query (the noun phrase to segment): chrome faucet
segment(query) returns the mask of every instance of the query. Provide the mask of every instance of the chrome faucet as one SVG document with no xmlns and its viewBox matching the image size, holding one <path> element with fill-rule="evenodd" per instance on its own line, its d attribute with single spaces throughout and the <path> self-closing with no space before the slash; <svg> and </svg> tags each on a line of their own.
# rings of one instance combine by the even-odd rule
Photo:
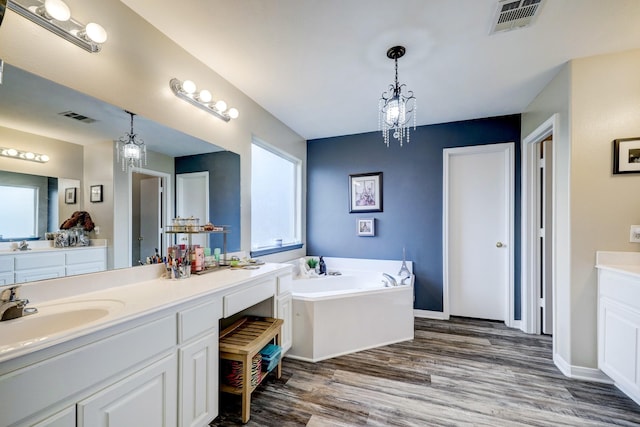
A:
<svg viewBox="0 0 640 427">
<path fill-rule="evenodd" d="M 15 286 L 10 286 L 2 290 L 0 294 L 0 321 L 4 321 L 22 317 L 25 314 L 24 311 L 25 306 L 29 303 L 28 299 L 18 299 L 17 291 L 20 285 L 13 285 Z"/>
<path fill-rule="evenodd" d="M 387 279 L 388 281 L 388 285 L 393 286 L 398 286 L 398 284 L 395 278 L 392 276 L 386 273 L 382 273 L 383 277 Z"/>
</svg>

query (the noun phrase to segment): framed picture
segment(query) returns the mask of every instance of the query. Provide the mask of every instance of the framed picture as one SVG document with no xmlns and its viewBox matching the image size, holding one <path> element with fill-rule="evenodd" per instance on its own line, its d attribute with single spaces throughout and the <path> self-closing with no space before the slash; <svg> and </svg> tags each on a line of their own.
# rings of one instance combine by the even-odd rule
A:
<svg viewBox="0 0 640 427">
<path fill-rule="evenodd" d="M 360 218 L 356 220 L 357 226 L 357 236 L 375 236 L 375 218 Z"/>
<path fill-rule="evenodd" d="M 640 173 L 640 137 L 635 138 L 617 139 L 613 141 L 613 174 Z"/>
<path fill-rule="evenodd" d="M 374 172 L 376 173 L 354 174 L 349 175 L 349 183 L 350 213 L 371 212 L 383 212 L 382 176 L 382 172 Z"/>
<path fill-rule="evenodd" d="M 94 203 L 99 202 L 103 202 L 103 185 L 93 185 L 91 186 L 90 187 L 90 202 Z"/>
<path fill-rule="evenodd" d="M 76 202 L 76 189 L 75 187 L 73 188 L 66 188 L 65 191 L 65 204 L 75 204 Z"/>
</svg>

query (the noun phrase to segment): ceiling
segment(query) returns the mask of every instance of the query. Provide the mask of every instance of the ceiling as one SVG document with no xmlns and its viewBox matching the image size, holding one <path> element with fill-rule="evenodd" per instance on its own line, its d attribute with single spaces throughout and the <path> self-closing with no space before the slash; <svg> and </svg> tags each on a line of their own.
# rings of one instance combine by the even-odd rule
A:
<svg viewBox="0 0 640 427">
<path fill-rule="evenodd" d="M 640 48 L 640 0 L 546 0 L 536 21 L 530 27 L 488 35 L 498 0 L 233 0 L 182 0 L 178 7 L 159 7 L 156 0 L 121 0 L 128 6 L 307 140 L 372 131 L 378 128 L 378 98 L 394 79 L 394 63 L 385 56 L 389 47 L 399 44 L 406 46 L 407 54 L 399 60 L 399 80 L 413 90 L 418 101 L 417 125 L 439 123 L 522 112 L 569 59 Z"/>
</svg>

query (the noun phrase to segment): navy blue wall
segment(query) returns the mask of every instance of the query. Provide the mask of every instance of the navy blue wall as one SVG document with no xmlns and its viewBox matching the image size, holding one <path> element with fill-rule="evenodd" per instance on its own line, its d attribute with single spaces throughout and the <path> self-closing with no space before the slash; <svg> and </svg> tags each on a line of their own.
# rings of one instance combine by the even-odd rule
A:
<svg viewBox="0 0 640 427">
<path fill-rule="evenodd" d="M 520 115 L 507 116 L 423 126 L 411 131 L 411 142 L 401 147 L 394 139 L 386 148 L 380 132 L 376 132 L 313 140 L 308 141 L 307 162 L 307 253 L 311 255 L 377 259 L 402 259 L 402 248 L 406 247 L 407 259 L 413 261 L 416 278 L 415 297 L 415 308 L 436 311 L 443 311 L 442 224 L 443 148 L 511 142 L 515 142 L 515 318 L 520 320 Z M 383 171 L 383 212 L 349 214 L 349 174 Z M 356 218 L 372 218 L 376 218 L 376 237 L 358 237 L 356 233 Z"/>
<path fill-rule="evenodd" d="M 226 151 L 199 155 L 179 157 L 175 159 L 175 168 L 176 174 L 209 171 L 209 205 L 210 219 L 201 220 L 202 224 L 210 220 L 215 225 L 227 225 L 231 227 L 231 231 L 227 236 L 227 251 L 240 251 L 240 156 L 235 153 Z M 222 247 L 224 237 L 220 234 L 210 234 L 210 248 Z"/>
</svg>

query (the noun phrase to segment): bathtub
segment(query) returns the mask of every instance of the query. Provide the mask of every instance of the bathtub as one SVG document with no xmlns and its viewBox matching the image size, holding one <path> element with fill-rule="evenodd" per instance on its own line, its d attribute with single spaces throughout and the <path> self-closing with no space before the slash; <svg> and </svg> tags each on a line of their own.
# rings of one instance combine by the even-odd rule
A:
<svg viewBox="0 0 640 427">
<path fill-rule="evenodd" d="M 413 299 L 413 276 L 402 285 L 391 287 L 384 285 L 382 273 L 387 273 L 395 277 L 400 285 L 400 279 L 397 274 L 401 267 L 401 261 L 348 259 L 344 258 L 325 258 L 328 272 L 340 271 L 341 275 L 337 276 L 332 275 L 309 278 L 294 278 L 293 283 L 292 319 L 293 339 L 292 347 L 287 353 L 287 357 L 314 362 L 342 355 L 389 344 L 413 339 L 414 333 Z M 412 272 L 412 263 L 407 261 L 407 266 Z"/>
</svg>

